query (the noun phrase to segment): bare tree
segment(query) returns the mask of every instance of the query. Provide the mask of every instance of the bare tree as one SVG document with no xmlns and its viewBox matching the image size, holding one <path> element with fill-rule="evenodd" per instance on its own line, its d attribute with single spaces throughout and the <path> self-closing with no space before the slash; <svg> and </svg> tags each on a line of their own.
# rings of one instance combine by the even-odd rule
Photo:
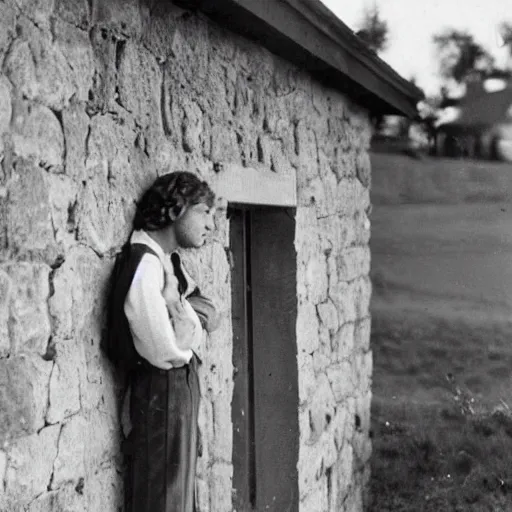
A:
<svg viewBox="0 0 512 512">
<path fill-rule="evenodd" d="M 372 8 L 365 9 L 362 20 L 360 24 L 361 29 L 355 33 L 367 44 L 367 45 L 371 50 L 377 53 L 382 51 L 386 48 L 389 30 L 387 22 L 381 18 L 379 10 L 375 3 Z"/>
<path fill-rule="evenodd" d="M 493 68 L 494 60 L 492 56 L 481 45 L 475 41 L 473 36 L 467 32 L 454 29 L 450 29 L 442 33 L 433 36 L 433 40 L 438 50 L 440 61 L 440 71 L 442 76 L 447 79 L 453 79 L 460 84 L 472 71 L 480 71 L 484 72 Z"/>
</svg>

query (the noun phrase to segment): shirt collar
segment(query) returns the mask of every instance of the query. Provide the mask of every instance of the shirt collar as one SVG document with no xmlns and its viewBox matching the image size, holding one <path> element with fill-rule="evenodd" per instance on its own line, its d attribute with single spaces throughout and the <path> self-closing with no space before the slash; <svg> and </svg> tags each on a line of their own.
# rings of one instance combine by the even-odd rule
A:
<svg viewBox="0 0 512 512">
<path fill-rule="evenodd" d="M 134 230 L 130 238 L 130 244 L 144 244 L 151 248 L 157 255 L 162 263 L 171 255 L 165 253 L 160 245 L 152 238 L 149 235 L 145 230 Z M 189 293 L 197 286 L 195 282 L 185 269 L 182 263 L 180 255 L 176 250 L 171 254 L 177 254 L 178 258 L 178 262 L 187 281 L 187 289 L 185 294 Z"/>
<path fill-rule="evenodd" d="M 152 238 L 149 235 L 146 231 L 142 230 L 135 230 L 132 234 L 130 240 L 130 244 L 143 244 L 149 247 L 155 252 L 162 262 L 165 260 L 165 254 L 161 246 Z"/>
</svg>

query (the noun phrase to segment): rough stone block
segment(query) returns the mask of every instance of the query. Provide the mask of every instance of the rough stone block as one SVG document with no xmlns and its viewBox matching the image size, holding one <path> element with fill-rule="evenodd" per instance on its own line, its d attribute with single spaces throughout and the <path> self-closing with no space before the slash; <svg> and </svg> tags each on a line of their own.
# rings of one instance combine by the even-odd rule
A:
<svg viewBox="0 0 512 512">
<path fill-rule="evenodd" d="M 313 357 L 313 366 L 315 373 L 317 376 L 325 372 L 331 363 L 331 355 L 328 350 L 330 347 L 321 342 L 320 349 L 314 352 Z M 320 331 L 321 336 L 328 338 L 328 330 L 321 326 Z"/>
<path fill-rule="evenodd" d="M 101 332 L 84 335 L 84 332 L 79 335 L 83 340 L 85 350 L 86 366 L 81 368 L 83 375 L 80 376 L 81 380 L 81 403 L 83 409 L 99 408 L 107 414 L 117 410 L 118 406 L 118 397 L 119 387 L 124 384 L 117 382 L 110 366 L 100 348 Z M 97 325 L 95 330 L 101 331 L 101 325 Z M 117 422 L 117 416 L 112 420 Z M 94 322 L 98 323 L 97 316 Z"/>
<path fill-rule="evenodd" d="M 116 55 L 122 43 L 115 34 L 111 30 L 94 25 L 90 32 L 90 37 L 95 57 L 95 62 L 96 72 L 93 83 L 93 87 L 89 95 L 89 100 L 87 105 L 89 113 L 103 112 L 110 108 L 114 101 L 117 82 Z"/>
<path fill-rule="evenodd" d="M 286 147 L 286 142 L 275 141 L 271 149 L 271 167 L 277 174 L 286 175 L 292 175 L 296 173 L 294 166 L 295 158 L 290 159 L 287 154 Z"/>
<path fill-rule="evenodd" d="M 88 0 L 55 0 L 55 14 L 63 20 L 76 26 L 82 29 L 87 29 L 89 25 L 90 12 Z"/>
<path fill-rule="evenodd" d="M 49 28 L 50 18 L 53 12 L 55 0 L 15 0 L 22 13 L 37 25 L 42 27 Z"/>
<path fill-rule="evenodd" d="M 361 183 L 353 179 L 343 179 L 338 183 L 337 198 L 338 214 L 345 216 L 353 216 L 361 207 L 359 200 L 359 189 L 362 188 Z"/>
<path fill-rule="evenodd" d="M 311 84 L 312 100 L 312 104 L 317 114 L 325 119 L 329 119 L 331 112 L 330 105 L 332 100 L 331 96 L 330 91 L 326 91 L 325 87 L 318 81 L 312 80 Z"/>
<path fill-rule="evenodd" d="M 356 354 L 353 363 L 353 368 L 355 377 L 357 382 L 356 385 L 359 392 L 365 394 L 371 390 L 371 382 L 373 371 L 373 364 L 372 351 L 367 351 L 369 352 Z"/>
<path fill-rule="evenodd" d="M 227 127 L 220 124 L 214 124 L 212 127 L 211 150 L 210 158 L 214 163 L 221 162 L 240 163 L 241 161 L 240 154 L 235 131 Z"/>
<path fill-rule="evenodd" d="M 1 368 L 0 374 L 0 410 L 2 410 L 2 419 L 0 423 L 0 445 L 22 435 L 31 434 L 44 426 L 48 392 L 47 389 L 52 363 L 44 361 L 39 357 L 32 357 L 21 355 L 0 361 Z"/>
<path fill-rule="evenodd" d="M 315 116 L 311 114 L 311 95 L 305 90 L 297 89 L 289 94 L 284 96 L 284 101 L 291 120 L 294 122 L 306 121 L 310 124 L 315 121 Z"/>
<path fill-rule="evenodd" d="M 329 216 L 335 214 L 337 209 L 337 200 L 336 196 L 337 182 L 336 176 L 327 165 L 320 165 L 321 170 L 319 176 L 314 178 L 301 188 L 298 195 L 299 203 L 304 205 L 315 204 L 317 215 L 320 218 Z"/>
<path fill-rule="evenodd" d="M 372 286 L 370 278 L 368 276 L 359 278 L 354 281 L 357 290 L 356 295 L 355 301 L 356 313 L 358 319 L 365 318 L 370 316 L 370 305 L 372 290 Z"/>
<path fill-rule="evenodd" d="M 224 395 L 224 399 L 229 401 L 225 394 L 230 392 L 232 388 L 232 376 L 233 368 L 231 360 L 224 356 L 229 349 L 231 340 L 231 333 L 226 323 L 209 336 L 206 336 L 206 342 L 203 349 L 205 368 L 210 368 L 205 376 L 206 380 L 207 389 L 211 389 L 220 394 Z"/>
<path fill-rule="evenodd" d="M 57 489 L 66 483 L 71 482 L 78 483 L 79 479 L 86 477 L 85 462 L 85 452 L 87 449 L 83 441 L 86 437 L 87 423 L 83 417 L 79 415 L 74 415 L 68 422 L 63 425 L 58 444 L 58 453 L 54 465 L 54 471 L 51 488 Z"/>
<path fill-rule="evenodd" d="M 344 249 L 341 253 L 336 256 L 338 276 L 338 279 L 342 281 L 350 281 L 359 277 L 368 276 L 370 269 L 370 248 L 367 246 L 361 246 L 357 247 L 352 247 Z"/>
<path fill-rule="evenodd" d="M 90 475 L 85 483 L 83 491 L 87 506 L 87 511 L 114 511 L 118 510 L 123 502 L 122 490 L 123 488 L 121 479 L 119 475 L 121 468 L 114 465 L 105 464 L 94 473 Z"/>
<path fill-rule="evenodd" d="M 334 466 L 332 471 L 333 477 L 337 483 L 336 493 L 334 499 L 336 503 L 336 508 L 333 510 L 347 512 L 362 510 L 362 507 L 355 507 L 354 509 L 350 503 L 350 498 L 349 494 L 353 493 L 353 483 L 354 479 L 353 472 L 353 460 L 354 458 L 352 446 L 350 442 L 346 442 L 343 446 L 338 459 Z"/>
<path fill-rule="evenodd" d="M 239 73 L 236 77 L 236 85 L 234 91 L 234 103 L 233 108 L 235 117 L 240 125 L 247 125 L 251 123 L 251 117 L 253 106 L 254 91 L 247 80 L 247 79 L 243 74 Z"/>
<path fill-rule="evenodd" d="M 357 211 L 354 216 L 335 216 L 318 219 L 318 231 L 322 240 L 329 242 L 332 249 L 338 253 L 345 248 L 356 246 L 367 246 L 370 238 L 370 221 L 364 211 Z"/>
<path fill-rule="evenodd" d="M 196 487 L 197 509 L 200 511 L 206 511 L 211 510 L 210 505 L 210 491 L 208 482 L 202 479 L 197 479 L 196 483 Z"/>
<path fill-rule="evenodd" d="M 299 458 L 297 466 L 298 473 L 299 495 L 302 502 L 317 485 L 318 480 L 320 476 L 323 463 L 323 455 L 318 449 L 318 445 L 305 442 L 307 440 L 302 440 L 299 449 Z"/>
<path fill-rule="evenodd" d="M 296 213 L 296 223 L 295 246 L 297 253 L 297 265 L 306 265 L 310 258 L 319 254 L 321 246 L 319 234 L 327 238 L 327 234 L 331 233 L 331 225 L 326 226 L 323 231 L 319 229 L 319 220 L 317 219 L 316 212 L 314 207 L 298 207 Z M 298 279 L 298 287 L 305 287 L 300 279 Z M 299 291 L 299 296 L 303 295 Z"/>
<path fill-rule="evenodd" d="M 55 48 L 59 50 L 65 57 L 71 71 L 70 79 L 76 92 L 75 99 L 82 101 L 88 100 L 88 93 L 92 86 L 92 82 L 94 74 L 94 56 L 90 39 L 88 33 L 67 22 L 61 20 L 57 18 L 54 23 L 53 30 L 55 34 Z"/>
<path fill-rule="evenodd" d="M 46 422 L 50 424 L 61 422 L 67 417 L 78 412 L 81 406 L 80 395 L 80 372 L 85 364 L 84 352 L 77 345 L 73 340 L 57 342 L 57 355 L 54 361 L 54 366 L 50 377 L 49 390 L 48 408 L 46 416 Z"/>
<path fill-rule="evenodd" d="M 162 73 L 154 56 L 143 47 L 131 42 L 127 42 L 119 53 L 118 80 L 119 101 L 121 105 L 133 114 L 138 122 L 144 127 L 150 124 L 161 120 L 161 101 Z"/>
<path fill-rule="evenodd" d="M 51 511 L 60 512 L 91 512 L 89 508 L 80 485 L 76 484 L 71 484 L 60 488 L 56 491 L 46 492 L 29 504 L 25 512 L 47 512 Z"/>
<path fill-rule="evenodd" d="M 117 418 L 117 410 L 104 410 L 94 409 L 84 413 L 86 427 L 83 442 L 87 449 L 85 452 L 85 465 L 89 468 L 98 468 L 113 462 L 118 453 L 120 444 L 120 430 Z"/>
<path fill-rule="evenodd" d="M 355 152 L 348 149 L 344 149 L 343 146 L 339 146 L 334 149 L 333 164 L 333 169 L 337 176 L 338 180 L 349 179 L 355 179 L 357 174 L 356 169 L 356 156 Z"/>
<path fill-rule="evenodd" d="M 207 75 L 208 58 L 208 48 L 206 42 L 208 36 L 206 27 L 202 25 L 197 17 L 191 16 L 182 16 L 172 35 L 169 57 L 168 61 L 170 68 L 181 86 L 188 84 L 191 89 L 197 92 L 201 91 L 204 79 Z M 209 101 L 211 90 L 205 87 L 203 90 Z M 227 80 L 233 83 L 233 80 Z"/>
<path fill-rule="evenodd" d="M 59 111 L 68 104 L 71 97 L 76 91 L 72 83 L 71 70 L 63 54 L 53 43 L 49 34 L 43 33 L 35 27 L 25 22 L 20 25 L 21 35 L 12 45 L 5 59 L 4 68 L 8 77 L 13 84 L 17 93 L 28 99 L 44 104 L 54 110 Z"/>
<path fill-rule="evenodd" d="M 350 322 L 342 325 L 336 334 L 332 337 L 332 350 L 336 361 L 348 358 L 353 351 L 355 346 L 357 346 L 355 340 L 355 324 Z"/>
<path fill-rule="evenodd" d="M 7 232 L 9 247 L 12 251 L 23 254 L 36 254 L 44 256 L 48 260 L 52 262 L 56 255 L 56 251 L 49 204 L 49 196 L 45 171 L 40 168 L 34 167 L 26 162 L 17 162 L 12 178 L 8 184 L 9 200 L 7 207 Z M 25 207 L 30 203 L 30 208 Z"/>
<path fill-rule="evenodd" d="M 172 3 L 160 2 L 149 6 L 147 1 L 142 3 L 142 40 L 145 46 L 156 56 L 159 61 L 165 61 L 170 54 L 175 30 L 180 18 L 184 11 Z"/>
<path fill-rule="evenodd" d="M 19 439 L 9 447 L 9 454 L 5 480 L 5 492 L 21 502 L 28 502 L 48 489 L 53 471 L 53 466 L 57 453 L 57 445 L 61 427 L 56 425 L 42 429 L 39 433 Z"/>
<path fill-rule="evenodd" d="M 356 160 L 356 167 L 357 177 L 364 187 L 369 188 L 371 185 L 371 163 L 369 153 L 366 151 L 362 151 L 358 153 Z"/>
<path fill-rule="evenodd" d="M 91 119 L 89 135 L 87 139 L 86 154 L 86 166 L 92 178 L 96 176 L 106 181 L 109 178 L 113 180 L 119 179 L 120 173 L 126 173 L 130 169 L 129 162 L 130 149 L 134 146 L 137 137 L 133 120 L 128 116 L 124 118 L 113 113 L 108 115 L 96 115 Z"/>
<path fill-rule="evenodd" d="M 232 435 L 231 412 L 231 399 L 227 393 L 217 396 L 213 403 L 213 413 L 214 437 L 211 441 L 213 449 L 212 453 L 216 460 L 224 462 L 229 465 L 232 459 Z"/>
<path fill-rule="evenodd" d="M 3 2 L 0 5 L 0 63 L 1 63 L 16 33 L 16 19 L 17 15 L 15 9 L 7 3 Z"/>
<path fill-rule="evenodd" d="M 48 308 L 49 284 L 49 275 L 50 269 L 47 265 L 26 263 L 14 263 L 1 265 L 2 270 L 9 276 L 11 282 L 9 308 L 9 333 L 11 354 L 15 354 L 27 351 L 34 351 L 44 355 L 51 331 Z"/>
<path fill-rule="evenodd" d="M 8 81 L 4 76 L 0 75 L 0 136 L 4 134 L 8 129 L 11 121 L 12 113 L 11 90 L 10 85 Z M 1 4 L 0 6 L 0 17 L 1 15 Z"/>
<path fill-rule="evenodd" d="M 14 153 L 18 156 L 32 161 L 37 165 L 51 169 L 55 172 L 63 171 L 64 137 L 61 125 L 54 113 L 48 108 L 42 105 L 34 105 L 18 102 L 16 106 L 13 122 L 14 126 L 14 132 L 12 137 Z"/>
<path fill-rule="evenodd" d="M 354 341 L 354 345 L 358 350 L 362 350 L 364 352 L 368 351 L 370 347 L 371 329 L 371 318 L 368 317 L 361 320 L 355 324 Z"/>
<path fill-rule="evenodd" d="M 202 448 L 202 453 L 198 456 L 196 473 L 200 479 L 207 480 L 209 469 L 209 465 L 212 459 L 211 454 L 212 444 L 214 436 L 213 425 L 213 406 L 210 395 L 210 391 L 206 396 L 203 391 L 206 390 L 204 375 L 200 373 L 200 384 L 204 399 L 201 400 L 199 410 L 198 424 L 199 428 Z"/>
<path fill-rule="evenodd" d="M 71 256 L 68 257 L 62 266 L 54 272 L 52 281 L 53 285 L 53 293 L 49 300 L 49 310 L 53 320 L 53 335 L 60 339 L 70 339 L 74 332 L 74 321 L 80 323 L 84 321 L 80 316 L 74 319 L 73 314 L 78 311 L 72 309 L 76 303 L 80 303 L 80 299 L 82 295 L 81 282 L 77 282 L 76 277 L 75 270 L 70 264 Z"/>
<path fill-rule="evenodd" d="M 112 248 L 121 246 L 128 238 L 131 226 L 126 214 L 127 208 L 132 208 L 133 202 L 140 195 L 142 187 L 142 180 L 148 180 L 142 176 L 143 169 L 136 170 L 140 175 L 131 172 L 130 149 L 136 136 L 125 127 L 117 127 L 113 122 L 106 120 L 102 121 L 103 126 L 98 126 L 95 119 L 91 128 L 91 134 L 89 138 L 87 166 L 90 177 L 85 183 L 78 201 L 77 218 L 79 239 L 101 254 Z"/>
<path fill-rule="evenodd" d="M 316 388 L 316 376 L 314 370 L 313 355 L 302 349 L 297 353 L 298 377 L 298 388 L 299 402 L 302 406 L 309 401 L 310 397 Z"/>
<path fill-rule="evenodd" d="M 74 103 L 62 111 L 62 118 L 63 130 L 66 144 L 65 161 L 65 168 L 66 174 L 74 179 L 78 182 L 84 177 L 85 173 L 86 145 L 86 141 L 89 130 L 89 118 L 85 112 L 84 107 L 80 104 Z"/>
<path fill-rule="evenodd" d="M 330 297 L 338 309 L 341 324 L 349 322 L 354 322 L 361 318 L 365 318 L 369 316 L 369 310 L 371 294 L 371 285 L 368 277 L 361 277 L 349 282 L 340 282 L 330 290 Z"/>
<path fill-rule="evenodd" d="M 5 488 L 5 478 L 7 466 L 7 455 L 5 451 L 0 451 L 0 493 L 4 494 Z"/>
<path fill-rule="evenodd" d="M 303 186 L 311 179 L 318 175 L 318 152 L 316 136 L 314 132 L 308 128 L 308 124 L 306 120 L 301 120 L 296 124 L 295 131 L 295 140 L 296 146 L 295 151 L 299 158 L 300 166 L 300 171 L 298 174 L 298 179 L 301 178 L 298 182 L 299 186 L 299 190 Z"/>
<path fill-rule="evenodd" d="M 346 498 L 343 503 L 344 508 L 342 512 L 347 512 L 363 510 L 362 488 L 354 484 L 349 490 Z"/>
<path fill-rule="evenodd" d="M 214 463 L 211 468 L 211 473 L 209 478 L 210 490 L 210 508 L 206 510 L 217 511 L 225 511 L 232 510 L 232 500 L 231 493 L 227 491 L 231 489 L 232 483 L 233 468 L 230 464 L 220 463 Z"/>
<path fill-rule="evenodd" d="M 300 277 L 304 277 L 309 299 L 314 304 L 322 303 L 327 298 L 328 286 L 328 282 L 326 258 L 322 253 L 309 260 L 306 266 L 305 273 Z"/>
<path fill-rule="evenodd" d="M 365 212 L 358 212 L 354 218 L 353 231 L 350 235 L 353 236 L 353 245 L 368 245 L 370 238 L 371 224 L 369 218 Z"/>
<path fill-rule="evenodd" d="M 11 298 L 11 293 L 13 285 L 9 276 L 3 269 L 0 269 L 0 358 L 6 357 L 10 351 L 9 323 L 9 309 Z"/>
<path fill-rule="evenodd" d="M 185 102 L 183 107 L 184 111 L 184 115 L 182 124 L 183 138 L 183 149 L 187 152 L 193 153 L 199 151 L 201 147 L 201 136 L 203 131 L 202 112 L 197 103 L 193 102 Z"/>
<path fill-rule="evenodd" d="M 348 427 L 353 424 L 349 409 L 345 404 L 354 402 L 354 398 L 349 398 L 346 402 L 337 406 L 335 415 L 332 419 L 330 426 L 330 431 L 332 434 L 335 447 L 336 456 L 339 457 L 342 448 L 346 443 L 350 443 L 353 435 L 353 428 Z"/>
<path fill-rule="evenodd" d="M 327 369 L 327 374 L 336 402 L 340 403 L 349 396 L 353 395 L 357 385 L 353 367 L 353 361 L 343 361 Z"/>
<path fill-rule="evenodd" d="M 328 511 L 328 491 L 326 479 L 323 479 L 315 484 L 312 488 L 308 490 L 307 495 L 301 499 L 300 506 L 300 510 L 306 512 L 324 512 Z"/>
<path fill-rule="evenodd" d="M 75 244 L 75 234 L 76 228 L 74 215 L 77 204 L 77 200 L 78 186 L 74 180 L 67 176 L 50 174 L 47 178 L 51 211 L 52 223 L 56 242 L 65 248 L 69 247 Z"/>
<path fill-rule="evenodd" d="M 309 411 L 310 417 L 310 425 L 311 429 L 309 442 L 314 443 L 319 439 L 323 432 L 331 421 L 335 414 L 336 402 L 328 377 L 324 374 L 320 374 L 317 378 L 316 390 L 311 398 Z"/>
<path fill-rule="evenodd" d="M 108 2 L 101 0 L 94 0 L 92 3 L 92 24 L 97 26 L 108 27 L 117 33 L 134 37 L 140 36 L 142 29 L 142 20 L 139 0 L 112 0 Z"/>
<path fill-rule="evenodd" d="M 54 323 L 53 336 L 57 341 L 75 339 L 78 348 L 83 347 L 90 343 L 90 337 L 94 339 L 99 335 L 102 326 L 105 307 L 106 284 L 112 266 L 112 262 L 101 260 L 93 251 L 82 246 L 77 246 L 68 253 L 64 262 L 53 274 L 53 284 L 54 292 L 49 301 L 49 307 Z"/>
<path fill-rule="evenodd" d="M 296 326 L 297 338 L 297 344 L 298 350 L 303 350 L 310 354 L 317 350 L 320 342 L 319 337 L 319 320 L 315 306 L 309 302 L 303 301 L 299 301 L 297 308 L 297 322 Z"/>
<path fill-rule="evenodd" d="M 339 327 L 338 314 L 337 310 L 332 301 L 328 300 L 326 302 L 322 303 L 317 306 L 317 311 L 321 321 L 324 326 L 331 332 L 336 332 Z"/>
</svg>

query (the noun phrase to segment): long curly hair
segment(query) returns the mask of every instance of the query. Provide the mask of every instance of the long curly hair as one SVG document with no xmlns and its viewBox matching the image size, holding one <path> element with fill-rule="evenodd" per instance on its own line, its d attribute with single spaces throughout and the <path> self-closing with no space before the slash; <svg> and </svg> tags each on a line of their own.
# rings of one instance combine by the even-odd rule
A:
<svg viewBox="0 0 512 512">
<path fill-rule="evenodd" d="M 205 203 L 210 207 L 214 205 L 215 195 L 206 181 L 202 181 L 194 174 L 184 171 L 179 171 L 166 174 L 159 177 L 143 195 L 138 203 L 133 225 L 135 230 L 155 231 L 167 227 L 173 223 L 173 219 L 177 218 L 187 206 L 201 203 Z"/>
</svg>

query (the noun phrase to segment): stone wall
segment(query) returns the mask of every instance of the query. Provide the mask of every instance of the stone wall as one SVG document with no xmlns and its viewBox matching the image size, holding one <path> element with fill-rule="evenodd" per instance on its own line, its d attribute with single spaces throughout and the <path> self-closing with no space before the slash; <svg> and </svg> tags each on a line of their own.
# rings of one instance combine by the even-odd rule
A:
<svg viewBox="0 0 512 512">
<path fill-rule="evenodd" d="M 228 162 L 285 173 L 297 173 L 299 200 L 297 211 L 298 314 L 297 325 L 301 444 L 298 470 L 302 511 L 362 511 L 363 489 L 368 477 L 371 356 L 369 349 L 369 192 L 370 166 L 368 153 L 370 131 L 366 113 L 342 95 L 325 87 L 287 62 L 195 14 L 162 2 L 146 0 L 0 0 L 0 411 L 0 510 L 113 512 L 123 508 L 118 405 L 119 384 L 99 348 L 103 329 L 105 287 L 115 252 L 128 237 L 136 200 L 157 175 L 176 169 L 192 170 L 208 180 L 218 163 Z M 201 426 L 204 447 L 198 468 L 200 511 L 231 511 L 231 403 L 232 388 L 229 243 L 229 222 L 222 213 L 217 219 L 219 228 L 208 246 L 188 258 L 190 270 L 222 307 L 223 326 L 206 341 Z"/>
</svg>

